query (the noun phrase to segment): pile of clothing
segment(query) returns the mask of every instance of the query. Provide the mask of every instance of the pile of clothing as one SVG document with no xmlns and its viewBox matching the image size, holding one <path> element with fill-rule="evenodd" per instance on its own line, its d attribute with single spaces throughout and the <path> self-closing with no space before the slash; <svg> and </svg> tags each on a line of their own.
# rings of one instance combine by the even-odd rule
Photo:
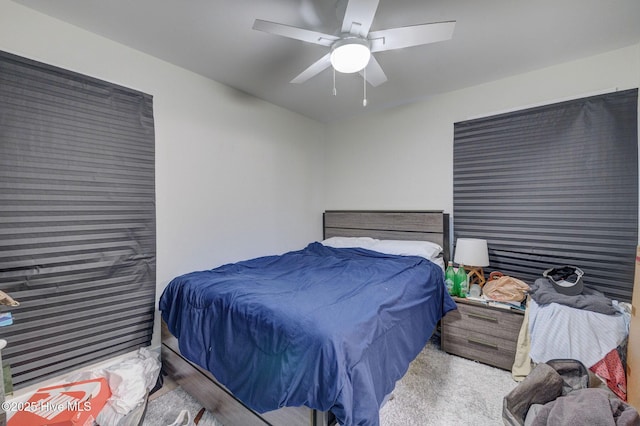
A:
<svg viewBox="0 0 640 426">
<path fill-rule="evenodd" d="M 557 293 L 545 279 L 539 279 L 532 285 L 529 323 L 531 342 L 530 358 L 536 363 L 559 358 L 579 360 L 591 370 L 606 381 L 611 390 L 626 402 L 626 377 L 621 355 L 625 354 L 630 320 L 630 313 L 618 303 L 609 299 L 595 290 L 585 287 L 580 295 L 572 296 Z"/>
<path fill-rule="evenodd" d="M 556 359 L 573 359 L 579 361 L 604 381 L 609 388 L 613 392 L 623 401 L 627 400 L 625 365 L 626 345 L 629 329 L 631 306 L 610 299 L 603 294 L 582 284 L 582 271 L 572 287 L 559 285 L 551 276 L 539 278 L 531 285 L 525 318 L 520 334 L 514 367 L 512 371 L 514 379 L 521 380 L 530 372 L 533 365 Z"/>
<path fill-rule="evenodd" d="M 590 386 L 591 381 L 587 370 L 581 362 L 574 360 L 549 360 L 548 362 L 538 364 L 525 379 L 503 399 L 503 422 L 509 426 L 526 426 L 565 425 L 569 426 L 596 425 L 640 426 L 640 417 L 635 409 L 606 389 Z"/>
</svg>

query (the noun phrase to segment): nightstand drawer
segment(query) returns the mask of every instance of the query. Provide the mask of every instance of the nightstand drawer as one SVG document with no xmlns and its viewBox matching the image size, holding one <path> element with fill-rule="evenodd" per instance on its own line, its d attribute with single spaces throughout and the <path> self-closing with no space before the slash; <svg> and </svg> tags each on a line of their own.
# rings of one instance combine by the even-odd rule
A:
<svg viewBox="0 0 640 426">
<path fill-rule="evenodd" d="M 517 339 L 523 319 L 523 315 L 517 312 L 481 306 L 476 306 L 457 302 L 458 310 L 448 312 L 443 321 L 449 327 L 461 328 L 475 332 L 488 334 L 506 339 Z"/>
<path fill-rule="evenodd" d="M 510 370 L 514 361 L 518 337 L 524 316 L 522 312 L 492 307 L 464 300 L 456 299 L 458 310 L 448 312 L 442 320 L 442 349 L 447 352 L 505 369 Z"/>
<path fill-rule="evenodd" d="M 462 329 L 449 329 L 447 332 L 442 334 L 442 347 L 446 352 L 454 354 L 508 370 L 512 368 L 515 357 L 517 337 L 515 341 Z"/>
</svg>

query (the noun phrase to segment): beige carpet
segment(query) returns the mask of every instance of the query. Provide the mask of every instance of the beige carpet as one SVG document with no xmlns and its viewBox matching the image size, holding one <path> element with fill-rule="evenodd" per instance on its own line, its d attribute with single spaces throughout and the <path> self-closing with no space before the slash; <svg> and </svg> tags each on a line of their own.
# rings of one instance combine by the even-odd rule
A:
<svg viewBox="0 0 640 426">
<path fill-rule="evenodd" d="M 511 379 L 510 372 L 502 370 L 444 353 L 436 343 L 430 342 L 412 363 L 407 373 L 397 384 L 392 397 L 382 408 L 380 414 L 381 426 L 466 426 L 494 426 L 503 424 L 501 415 L 503 397 L 518 384 Z M 182 409 L 188 409 L 194 417 L 202 406 L 179 387 L 149 401 L 144 426 L 169 426 L 176 418 Z M 221 424 L 207 411 L 197 426 L 217 426 Z"/>
<path fill-rule="evenodd" d="M 397 384 L 392 397 L 382 408 L 380 414 L 381 426 L 444 426 L 453 425 L 494 426 L 503 424 L 502 417 L 502 400 L 517 384 L 511 377 L 510 372 L 444 353 L 436 344 L 430 341 L 420 354 L 412 363 L 407 373 Z"/>
<path fill-rule="evenodd" d="M 182 410 L 187 410 L 193 421 L 202 407 L 198 402 L 181 388 L 177 387 L 149 401 L 142 426 L 166 426 L 174 424 Z M 205 412 L 199 421 L 197 426 L 223 426 L 210 412 Z M 193 426 L 193 423 L 188 423 L 184 422 L 179 425 Z"/>
</svg>

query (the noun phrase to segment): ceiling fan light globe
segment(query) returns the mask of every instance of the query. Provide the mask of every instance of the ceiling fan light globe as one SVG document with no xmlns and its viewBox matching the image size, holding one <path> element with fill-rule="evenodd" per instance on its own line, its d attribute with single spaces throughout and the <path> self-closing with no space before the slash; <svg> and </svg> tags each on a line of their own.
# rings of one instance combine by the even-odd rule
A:
<svg viewBox="0 0 640 426">
<path fill-rule="evenodd" d="M 370 60 L 371 54 L 369 47 L 366 42 L 357 39 L 353 40 L 347 40 L 343 43 L 336 43 L 332 49 L 330 60 L 332 65 L 336 71 L 343 73 L 352 73 L 357 72 L 365 68 Z"/>
</svg>

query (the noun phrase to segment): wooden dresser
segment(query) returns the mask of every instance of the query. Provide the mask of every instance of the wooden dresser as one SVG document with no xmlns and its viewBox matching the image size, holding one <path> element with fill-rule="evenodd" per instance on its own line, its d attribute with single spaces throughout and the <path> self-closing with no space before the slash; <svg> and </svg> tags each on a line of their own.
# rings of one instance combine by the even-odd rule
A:
<svg viewBox="0 0 640 426">
<path fill-rule="evenodd" d="M 524 316 L 524 312 L 518 310 L 498 308 L 460 298 L 454 298 L 458 306 L 457 310 L 448 312 L 442 321 L 441 332 L 442 339 L 441 346 L 444 351 L 510 371 L 514 361 L 518 336 Z"/>
</svg>

